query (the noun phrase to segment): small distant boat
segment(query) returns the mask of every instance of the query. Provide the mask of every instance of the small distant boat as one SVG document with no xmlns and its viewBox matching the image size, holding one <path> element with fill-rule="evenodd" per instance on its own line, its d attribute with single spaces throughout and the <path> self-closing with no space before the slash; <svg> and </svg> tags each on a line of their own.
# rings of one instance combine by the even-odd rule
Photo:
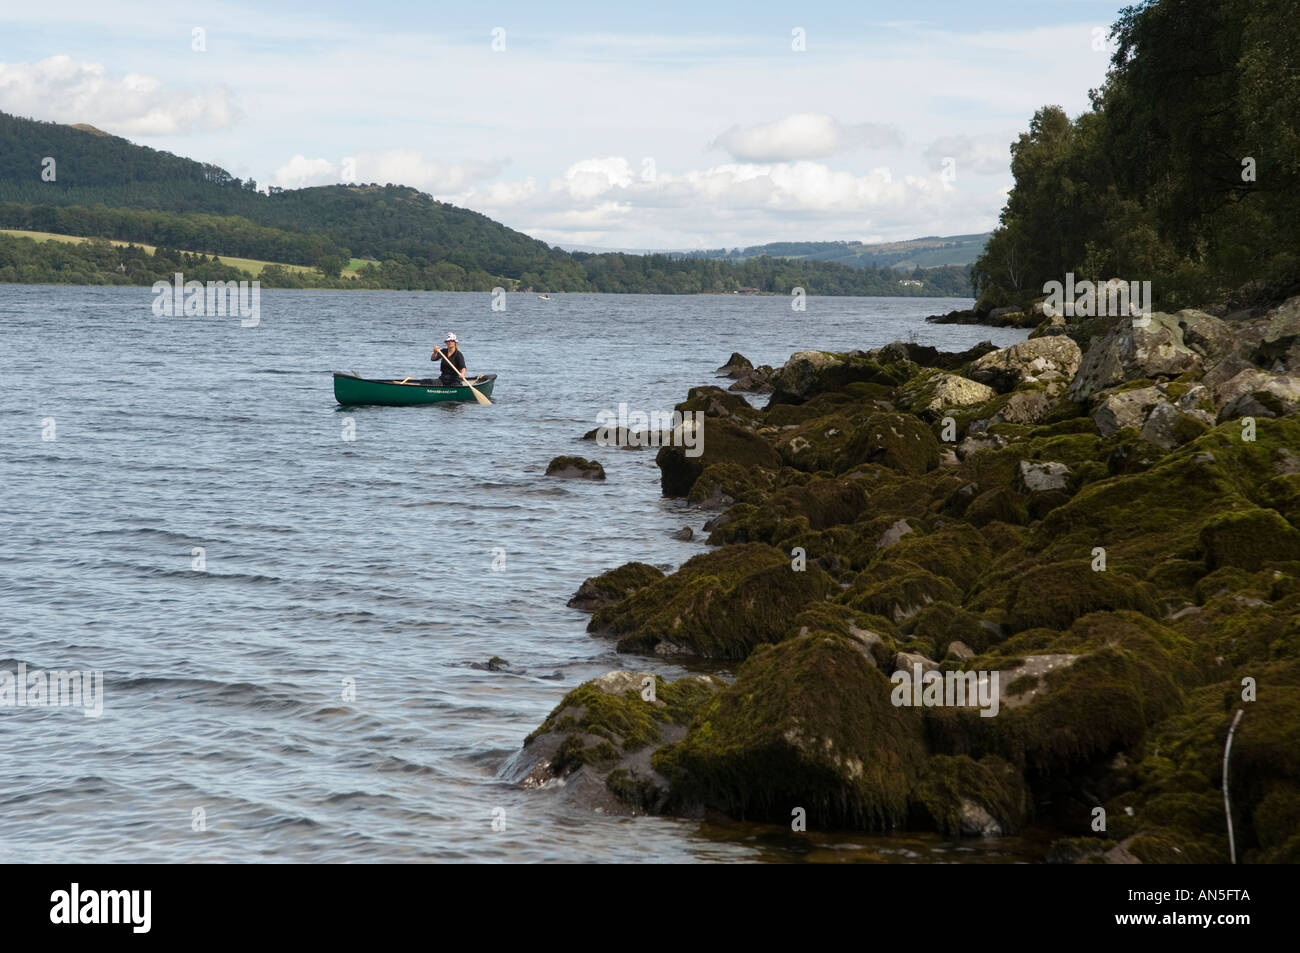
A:
<svg viewBox="0 0 1300 953">
<path fill-rule="evenodd" d="M 472 402 L 476 399 L 469 386 L 460 385 L 446 386 L 438 379 L 426 379 L 399 381 L 362 378 L 354 372 L 346 373 L 335 371 L 333 375 L 334 394 L 339 404 L 347 406 L 360 405 L 405 406 L 455 401 Z M 483 395 L 491 396 L 497 374 L 489 374 L 481 376 L 469 382 Z"/>
<path fill-rule="evenodd" d="M 538 297 L 543 300 L 550 300 L 549 295 L 545 294 L 539 294 Z"/>
</svg>

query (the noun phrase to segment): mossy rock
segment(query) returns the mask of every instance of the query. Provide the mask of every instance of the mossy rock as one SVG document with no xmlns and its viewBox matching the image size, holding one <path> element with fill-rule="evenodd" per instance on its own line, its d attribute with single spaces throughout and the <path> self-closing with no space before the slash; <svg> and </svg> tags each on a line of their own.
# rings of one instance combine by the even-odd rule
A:
<svg viewBox="0 0 1300 953">
<path fill-rule="evenodd" d="M 1028 505 L 1023 495 L 1006 486 L 987 490 L 981 493 L 972 500 L 961 515 L 964 520 L 977 527 L 983 527 L 995 521 L 1013 525 L 1025 525 L 1030 521 Z"/>
<path fill-rule="evenodd" d="M 669 780 L 672 802 L 681 807 L 700 804 L 736 818 L 788 823 L 796 807 L 805 809 L 810 829 L 849 828 L 889 831 L 905 822 L 909 795 L 925 752 L 917 713 L 890 704 L 890 680 L 847 640 L 827 634 L 812 634 L 758 650 L 738 671 L 736 681 L 700 710 L 683 741 L 658 750 L 652 763 Z"/>
<path fill-rule="evenodd" d="M 664 577 L 664 573 L 654 566 L 634 561 L 585 580 L 566 605 L 585 611 L 592 611 L 616 602 Z"/>
<path fill-rule="evenodd" d="M 754 433 L 726 419 L 706 419 L 696 436 L 699 442 L 694 450 L 681 446 L 661 446 L 656 455 L 656 462 L 661 472 L 661 485 L 664 496 L 677 497 L 686 496 L 706 467 L 724 463 L 731 463 L 745 469 L 760 467 L 778 471 L 781 466 L 780 457 L 770 444 Z"/>
<path fill-rule="evenodd" d="M 890 619 L 897 624 L 915 615 L 929 605 L 939 602 L 957 603 L 961 601 L 961 593 L 951 581 L 904 560 L 895 560 L 879 564 L 874 572 L 866 570 L 840 597 L 840 601 L 854 608 Z"/>
<path fill-rule="evenodd" d="M 774 390 L 768 407 L 784 404 L 799 404 L 827 392 L 840 391 L 855 383 L 880 384 L 892 389 L 910 379 L 919 369 L 917 365 L 907 360 L 877 360 L 862 353 L 810 352 L 798 352 L 772 375 Z"/>
<path fill-rule="evenodd" d="M 796 616 L 791 626 L 791 637 L 801 637 L 813 633 L 831 634 L 848 640 L 862 651 L 885 673 L 892 673 L 892 663 L 898 651 L 898 631 L 896 626 L 884 617 L 853 609 L 843 604 L 825 602 L 811 604 Z"/>
<path fill-rule="evenodd" d="M 998 834 L 1015 834 L 1023 828 L 1029 805 L 1027 788 L 1019 771 L 1000 757 L 988 756 L 978 761 L 966 756 L 935 755 L 926 760 L 916 785 L 910 794 L 912 826 L 932 829 L 949 836 L 979 833 L 971 828 L 966 808 L 968 803 L 978 805 L 995 820 Z"/>
<path fill-rule="evenodd" d="M 621 812 L 657 810 L 666 797 L 666 781 L 649 767 L 652 748 L 682 738 L 687 725 L 709 697 L 723 684 L 710 676 L 688 676 L 669 683 L 658 676 L 622 671 L 606 673 L 571 690 L 538 728 L 528 736 L 521 751 L 511 761 L 507 772 L 526 787 L 537 787 L 553 779 L 566 779 L 566 790 L 590 807 Z"/>
<path fill-rule="evenodd" d="M 1300 560 L 1300 532 L 1275 510 L 1258 508 L 1216 514 L 1203 524 L 1200 531 L 1200 545 L 1204 552 L 1206 567 L 1211 570 L 1231 565 L 1253 573 L 1273 563 Z"/>
<path fill-rule="evenodd" d="M 788 553 L 761 543 L 732 545 L 691 558 L 674 573 L 616 603 L 596 611 L 588 627 L 589 631 L 618 636 L 618 651 L 693 655 L 712 658 L 743 659 L 760 643 L 777 641 L 787 636 L 789 621 L 807 604 L 824 600 L 835 587 L 829 576 L 813 564 L 797 572 Z"/>
<path fill-rule="evenodd" d="M 1103 610 L 1134 610 L 1152 616 L 1160 614 L 1152 586 L 1118 570 L 1093 571 L 1091 560 L 1079 559 L 1004 571 L 1001 579 L 973 597 L 972 606 L 976 611 L 999 607 L 1006 610 L 1005 623 L 1012 632 L 1038 627 L 1064 630 L 1084 615 Z"/>
<path fill-rule="evenodd" d="M 686 496 L 689 502 L 709 508 L 725 507 L 730 502 L 760 503 L 778 480 L 778 474 L 770 470 L 745 467 L 735 463 L 706 465 Z"/>
<path fill-rule="evenodd" d="M 759 509 L 769 508 L 786 517 L 804 516 L 810 528 L 817 530 L 852 522 L 860 516 L 868 504 L 869 493 L 862 482 L 855 480 L 818 478 L 793 488 L 774 493 Z"/>
<path fill-rule="evenodd" d="M 931 429 L 915 417 L 904 414 L 877 413 L 872 415 L 865 420 L 845 447 L 842 471 L 864 463 L 877 463 L 909 475 L 919 475 L 934 469 L 939 465 L 939 443 Z"/>
<path fill-rule="evenodd" d="M 930 657 L 941 658 L 946 652 L 949 644 L 956 641 L 963 642 L 977 653 L 984 652 L 1001 641 L 996 626 L 985 625 L 985 620 L 953 603 L 940 602 L 924 607 L 909 620 L 905 628 L 908 635 L 915 639 L 924 639 L 931 649 Z"/>
<path fill-rule="evenodd" d="M 1045 860 L 1049 864 L 1104 864 L 1104 854 L 1116 846 L 1116 842 L 1112 839 L 1089 837 L 1074 837 L 1055 840 L 1049 847 Z"/>
<path fill-rule="evenodd" d="M 954 524 L 926 534 L 913 532 L 902 537 L 897 543 L 881 551 L 867 571 L 871 572 L 885 563 L 900 561 L 907 561 L 938 576 L 947 578 L 963 593 L 970 588 L 986 569 L 993 555 L 990 546 L 981 533 L 970 525 Z"/>
<path fill-rule="evenodd" d="M 575 456 L 557 456 L 550 461 L 545 472 L 546 476 L 595 480 L 606 480 L 606 475 L 603 467 L 599 462 Z"/>
<path fill-rule="evenodd" d="M 688 391 L 687 399 L 675 405 L 675 410 L 684 415 L 691 413 L 701 413 L 707 418 L 726 419 L 747 429 L 759 425 L 763 418 L 763 414 L 741 395 L 711 385 L 692 388 Z"/>
</svg>

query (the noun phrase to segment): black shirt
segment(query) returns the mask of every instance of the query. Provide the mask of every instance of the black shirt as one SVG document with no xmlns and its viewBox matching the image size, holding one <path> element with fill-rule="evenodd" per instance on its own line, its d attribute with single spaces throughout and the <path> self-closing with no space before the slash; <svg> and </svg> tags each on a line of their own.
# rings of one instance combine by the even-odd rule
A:
<svg viewBox="0 0 1300 953">
<path fill-rule="evenodd" d="M 459 372 L 463 372 L 466 367 L 466 363 L 459 346 L 454 354 L 449 354 L 446 349 L 442 349 L 442 358 L 435 355 L 434 359 L 438 361 L 441 371 L 440 377 L 442 384 L 447 385 L 461 383 L 461 376 Z M 450 365 L 454 365 L 455 371 Z"/>
</svg>

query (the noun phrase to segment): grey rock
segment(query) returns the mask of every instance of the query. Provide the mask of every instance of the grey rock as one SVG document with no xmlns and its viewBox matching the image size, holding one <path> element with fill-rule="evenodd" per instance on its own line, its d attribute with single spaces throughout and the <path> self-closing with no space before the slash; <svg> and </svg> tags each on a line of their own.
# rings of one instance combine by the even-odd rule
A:
<svg viewBox="0 0 1300 953">
<path fill-rule="evenodd" d="M 1134 379 L 1163 377 L 1172 378 L 1204 367 L 1202 357 L 1184 342 L 1182 329 L 1176 316 L 1157 311 L 1145 318 L 1119 321 L 1107 334 L 1093 342 L 1084 356 L 1068 392 L 1070 400 L 1083 401 L 1102 391 Z"/>
<path fill-rule="evenodd" d="M 894 664 L 894 671 L 905 671 L 910 675 L 914 673 L 916 665 L 920 664 L 922 674 L 931 671 L 937 671 L 939 667 L 938 663 L 920 654 L 900 651 L 896 654 Z"/>
<path fill-rule="evenodd" d="M 1092 416 L 1101 436 L 1108 436 L 1125 427 L 1140 428 L 1153 408 L 1158 404 L 1167 401 L 1163 392 L 1159 386 L 1154 385 L 1112 394 L 1103 397 L 1094 410 Z"/>
<path fill-rule="evenodd" d="M 1067 489 L 1070 471 L 1066 464 L 1052 461 L 1046 462 L 1034 462 L 1022 460 L 1019 464 L 1018 482 L 1020 486 L 1031 493 Z"/>
<path fill-rule="evenodd" d="M 1183 343 L 1202 358 L 1209 364 L 1215 362 L 1236 348 L 1236 340 L 1231 329 L 1227 323 L 1205 312 L 1193 309 L 1185 309 L 1178 312 L 1175 317 L 1182 332 Z"/>
<path fill-rule="evenodd" d="M 877 550 L 886 548 L 895 544 L 905 535 L 913 532 L 912 528 L 905 519 L 899 519 L 888 528 L 877 541 L 876 546 Z"/>
<path fill-rule="evenodd" d="M 1021 383 L 1054 379 L 1068 381 L 1074 377 L 1081 361 L 1081 350 L 1072 339 L 1062 336 L 1046 336 L 1030 339 L 985 355 L 972 362 L 967 373 L 971 379 L 994 387 L 1003 392 L 1013 389 Z"/>
<path fill-rule="evenodd" d="M 962 834 L 972 836 L 983 836 L 988 837 L 1001 836 L 1003 832 L 1000 823 L 981 805 L 976 802 L 966 798 L 962 798 L 960 803 L 959 816 L 959 828 Z"/>
</svg>

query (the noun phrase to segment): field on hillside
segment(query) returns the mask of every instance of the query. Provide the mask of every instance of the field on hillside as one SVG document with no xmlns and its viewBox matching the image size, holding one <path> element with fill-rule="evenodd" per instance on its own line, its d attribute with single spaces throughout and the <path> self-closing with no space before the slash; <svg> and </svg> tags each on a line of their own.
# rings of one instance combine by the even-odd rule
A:
<svg viewBox="0 0 1300 953">
<path fill-rule="evenodd" d="M 279 264 L 287 270 L 297 272 L 309 272 L 315 270 L 309 266 L 278 263 L 254 259 L 221 255 L 221 261 L 231 266 L 247 272 L 255 277 L 259 276 L 265 267 L 272 264 Z M 0 229 L 0 234 L 29 238 L 39 241 L 56 241 L 78 243 L 92 240 L 87 237 L 36 231 L 12 229 Z M 356 277 L 357 271 L 364 263 L 360 259 L 352 258 L 342 272 L 342 277 Z M 121 240 L 109 239 L 112 244 L 120 247 L 132 244 L 144 249 L 151 255 L 156 251 L 156 246 L 139 242 L 133 243 Z M 199 254 L 187 249 L 180 249 L 188 253 Z M 212 256 L 213 252 L 201 252 Z"/>
</svg>

